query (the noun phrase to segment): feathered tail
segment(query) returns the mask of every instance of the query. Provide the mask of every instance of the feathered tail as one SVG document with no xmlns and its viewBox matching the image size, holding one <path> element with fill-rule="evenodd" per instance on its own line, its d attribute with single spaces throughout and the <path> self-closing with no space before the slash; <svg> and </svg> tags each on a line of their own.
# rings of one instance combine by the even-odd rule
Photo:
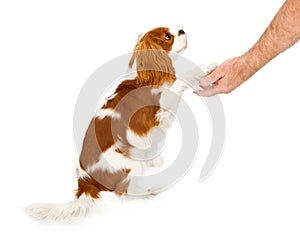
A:
<svg viewBox="0 0 300 244">
<path fill-rule="evenodd" d="M 41 220 L 49 221 L 54 220 L 69 220 L 73 218 L 74 217 L 80 217 L 85 216 L 92 207 L 94 202 L 93 198 L 91 196 L 84 194 L 83 194 L 78 198 L 77 198 L 72 202 L 71 202 L 64 204 L 53 204 L 39 203 L 31 205 L 26 208 L 26 210 L 30 216 L 36 219 Z"/>
</svg>

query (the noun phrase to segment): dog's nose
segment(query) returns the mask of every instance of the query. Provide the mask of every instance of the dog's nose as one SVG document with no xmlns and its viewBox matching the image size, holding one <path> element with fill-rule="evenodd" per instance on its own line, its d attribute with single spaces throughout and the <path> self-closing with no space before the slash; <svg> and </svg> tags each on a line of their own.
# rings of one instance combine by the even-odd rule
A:
<svg viewBox="0 0 300 244">
<path fill-rule="evenodd" d="M 180 29 L 178 32 L 179 35 L 185 34 L 184 30 Z"/>
</svg>

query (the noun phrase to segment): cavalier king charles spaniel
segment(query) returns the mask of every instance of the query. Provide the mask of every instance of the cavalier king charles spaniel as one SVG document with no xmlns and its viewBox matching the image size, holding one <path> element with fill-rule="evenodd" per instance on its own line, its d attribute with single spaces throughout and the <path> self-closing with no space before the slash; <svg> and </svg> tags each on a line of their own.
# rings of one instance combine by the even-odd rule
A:
<svg viewBox="0 0 300 244">
<path fill-rule="evenodd" d="M 107 98 L 103 105 L 92 119 L 87 129 L 83 143 L 77 170 L 78 187 L 74 201 L 66 204 L 33 204 L 26 209 L 32 217 L 43 220 L 58 220 L 69 219 L 73 217 L 85 215 L 92 206 L 95 200 L 100 198 L 100 191 L 107 191 L 114 192 L 119 195 L 138 195 L 138 187 L 130 182 L 130 176 L 139 176 L 143 174 L 143 168 L 160 166 L 163 162 L 158 147 L 159 142 L 164 139 L 166 131 L 171 125 L 174 119 L 174 112 L 183 93 L 192 84 L 198 87 L 199 77 L 213 70 L 214 66 L 201 67 L 202 74 L 193 71 L 188 74 L 189 84 L 176 75 L 175 69 L 172 63 L 172 59 L 183 52 L 187 47 L 187 37 L 185 32 L 181 29 L 173 34 L 168 28 L 155 28 L 144 34 L 140 35 L 129 63 L 129 67 L 136 66 L 136 77 L 122 81 L 111 96 Z M 147 192 L 151 193 L 151 189 Z"/>
</svg>

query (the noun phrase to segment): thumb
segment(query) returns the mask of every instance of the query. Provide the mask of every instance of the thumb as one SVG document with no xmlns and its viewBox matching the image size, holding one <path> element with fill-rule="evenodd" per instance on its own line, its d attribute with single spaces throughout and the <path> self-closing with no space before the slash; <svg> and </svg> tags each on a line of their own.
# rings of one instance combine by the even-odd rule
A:
<svg viewBox="0 0 300 244">
<path fill-rule="evenodd" d="M 206 76 L 202 78 L 199 80 L 199 84 L 201 88 L 205 88 L 209 87 L 212 83 L 212 78 L 211 80 L 210 75 Z"/>
</svg>

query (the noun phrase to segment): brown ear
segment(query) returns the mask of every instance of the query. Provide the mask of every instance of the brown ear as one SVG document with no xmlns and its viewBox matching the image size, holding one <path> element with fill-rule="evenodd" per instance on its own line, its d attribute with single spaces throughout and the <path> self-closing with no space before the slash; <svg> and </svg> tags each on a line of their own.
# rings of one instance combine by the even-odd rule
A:
<svg viewBox="0 0 300 244">
<path fill-rule="evenodd" d="M 129 62 L 129 66 L 131 69 L 133 65 L 136 57 L 135 58 L 135 53 L 138 47 L 139 43 L 139 40 L 135 47 L 131 58 Z"/>
<path fill-rule="evenodd" d="M 133 65 L 135 60 L 135 51 L 141 48 L 139 48 L 139 47 L 141 39 L 141 38 L 143 35 L 143 33 L 142 33 L 140 34 L 139 34 L 137 39 L 137 43 L 135 47 L 131 58 L 129 62 L 129 68 L 132 68 Z"/>
<path fill-rule="evenodd" d="M 136 45 L 135 46 L 134 51 L 129 62 L 129 66 L 131 69 L 133 65 L 136 60 L 136 64 L 137 68 L 141 65 L 141 63 L 147 62 L 147 60 L 148 59 L 150 63 L 151 63 L 151 56 L 154 57 L 154 55 L 151 55 L 151 50 L 156 50 L 160 49 L 163 51 L 160 45 L 160 40 L 157 40 L 159 39 L 152 36 L 151 36 L 146 33 L 141 40 L 141 33 L 138 37 L 138 40 Z M 148 67 L 149 67 L 149 65 L 143 65 L 141 66 Z M 139 58 L 139 64 L 138 62 L 137 58 L 138 60 Z M 146 50 L 148 51 L 146 54 Z M 149 57 L 147 58 L 147 57 L 149 54 Z"/>
<path fill-rule="evenodd" d="M 163 49 L 154 39 L 148 38 L 142 42 L 136 48 L 135 52 L 134 57 L 136 61 L 136 66 L 138 75 L 138 79 L 141 84 L 156 85 L 160 86 L 166 81 L 170 82 L 176 79 L 175 75 L 175 71 L 173 67 L 172 62 L 168 54 L 168 52 Z"/>
<path fill-rule="evenodd" d="M 146 34 L 136 45 L 132 56 L 129 62 L 129 67 L 133 66 L 134 62 L 136 62 L 137 76 L 137 83 L 139 86 L 146 85 L 150 85 L 161 86 L 165 82 L 171 82 L 176 79 L 175 72 L 172 62 L 169 56 L 167 51 L 162 48 L 161 44 L 161 40 L 155 37 Z"/>
<path fill-rule="evenodd" d="M 131 58 L 129 62 L 129 66 L 131 69 L 133 65 L 135 60 L 135 51 L 134 51 Z"/>
</svg>

